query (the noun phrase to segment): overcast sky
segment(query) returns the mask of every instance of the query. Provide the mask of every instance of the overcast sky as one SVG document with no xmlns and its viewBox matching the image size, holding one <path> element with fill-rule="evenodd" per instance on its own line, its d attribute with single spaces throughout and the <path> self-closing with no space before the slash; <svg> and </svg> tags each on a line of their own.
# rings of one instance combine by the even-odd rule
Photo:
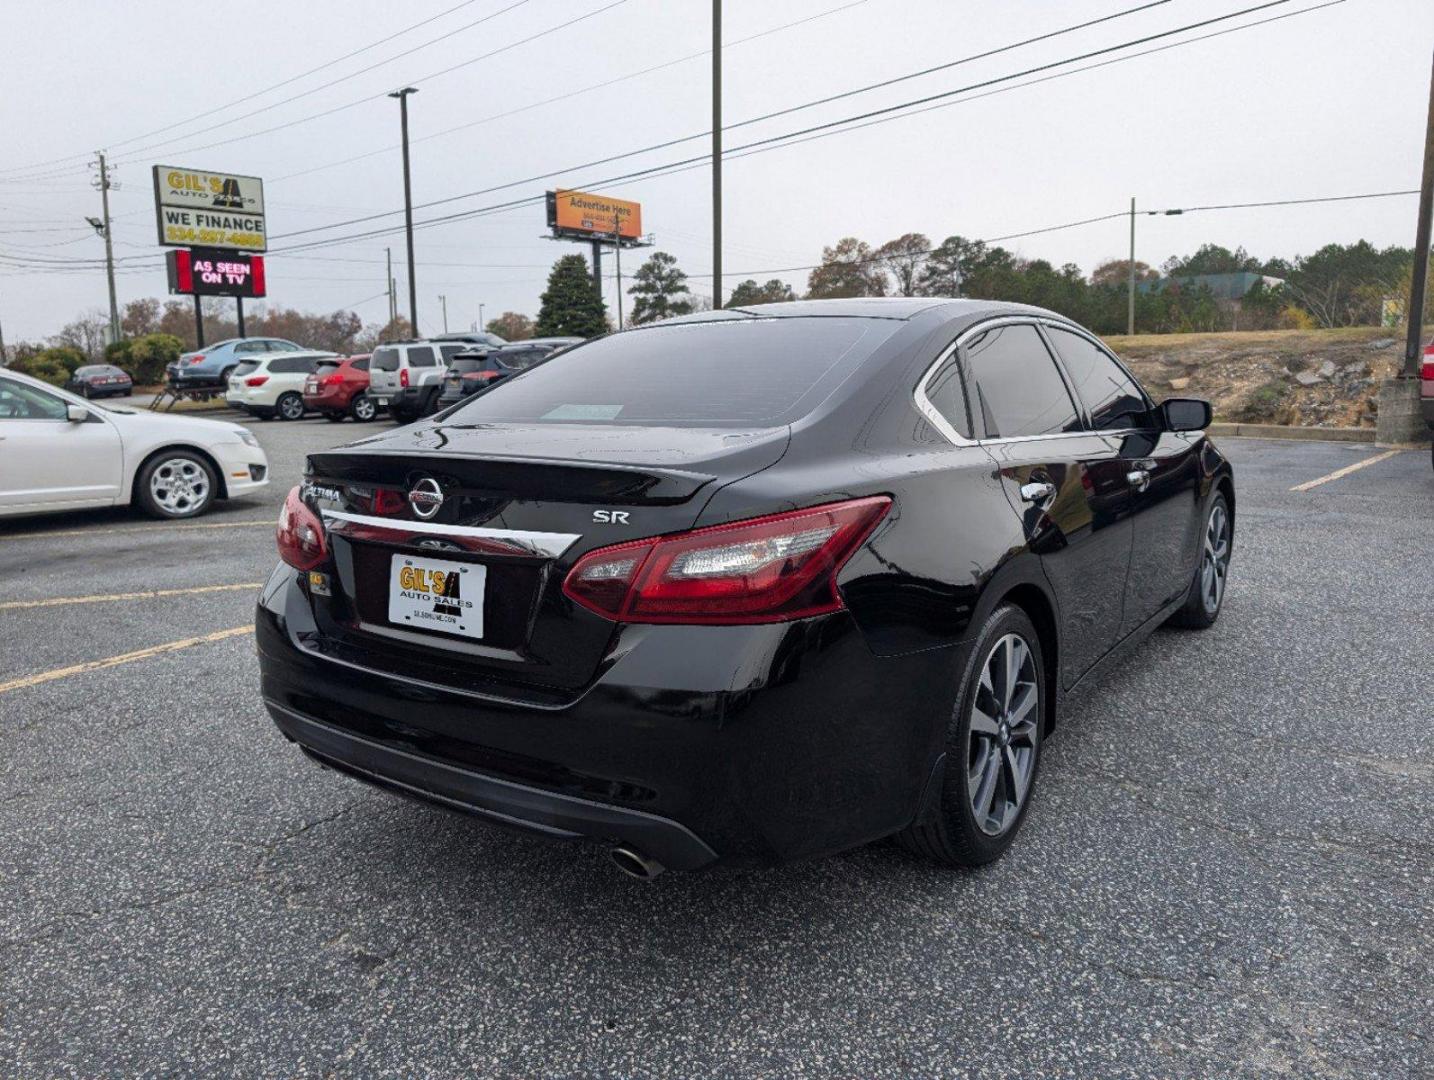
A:
<svg viewBox="0 0 1434 1080">
<path fill-rule="evenodd" d="M 402 224 L 401 213 L 285 240 L 282 235 L 403 208 L 397 105 L 383 93 L 409 84 L 415 203 L 499 188 L 415 212 L 417 220 L 577 186 L 706 152 L 705 138 L 583 169 L 584 163 L 710 129 L 710 4 L 705 0 L 316 0 L 177 5 L 151 1 L 4 0 L 4 58 L 0 65 L 0 317 L 7 343 L 46 337 L 79 312 L 106 306 L 103 270 L 59 261 L 102 257 L 102 243 L 83 221 L 101 209 L 85 157 L 105 147 L 118 165 L 112 203 L 120 301 L 167 292 L 157 246 L 149 168 L 156 163 L 263 176 L 270 213 L 269 302 L 318 312 L 352 307 L 369 323 L 385 320 L 383 250 L 390 245 L 404 298 L 402 232 L 283 256 L 277 248 Z M 875 245 L 906 232 L 991 238 L 1126 210 L 1131 195 L 1151 209 L 1417 188 L 1434 31 L 1431 0 L 1345 0 L 1303 14 L 1020 88 L 1017 79 L 949 98 L 950 106 L 726 163 L 726 279 L 783 277 L 802 291 L 807 274 L 771 271 L 818 261 L 823 246 L 853 234 Z M 728 125 L 1136 7 L 1140 0 L 726 0 L 725 121 Z M 553 259 L 583 247 L 546 240 L 542 203 L 421 230 L 416 239 L 420 327 L 439 330 L 444 293 L 452 329 L 510 309 L 533 314 Z M 1405 197 L 1298 207 L 1231 210 L 1138 219 L 1137 257 L 1155 264 L 1207 241 L 1290 257 L 1332 241 L 1412 244 L 1416 199 Z M 993 79 L 1256 5 L 1260 0 L 1171 0 L 1134 14 L 888 87 L 728 131 L 729 147 Z M 710 172 L 704 167 L 599 188 L 643 203 L 643 226 L 693 277 L 694 291 L 710 292 Z M 1091 267 L 1126 251 L 1127 220 L 1119 219 L 1004 242 L 1024 255 Z M 1323 0 L 1291 0 L 1256 13 L 1084 62 L 1079 67 L 1320 5 Z"/>
</svg>

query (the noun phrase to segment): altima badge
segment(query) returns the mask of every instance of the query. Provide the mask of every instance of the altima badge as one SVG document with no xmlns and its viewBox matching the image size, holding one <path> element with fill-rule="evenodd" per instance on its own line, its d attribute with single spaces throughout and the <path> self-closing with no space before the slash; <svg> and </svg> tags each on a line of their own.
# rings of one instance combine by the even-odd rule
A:
<svg viewBox="0 0 1434 1080">
<path fill-rule="evenodd" d="M 444 495 L 438 482 L 429 476 L 418 481 L 408 494 L 407 498 L 410 506 L 417 517 L 424 520 L 432 519 L 438 512 L 444 501 Z"/>
</svg>

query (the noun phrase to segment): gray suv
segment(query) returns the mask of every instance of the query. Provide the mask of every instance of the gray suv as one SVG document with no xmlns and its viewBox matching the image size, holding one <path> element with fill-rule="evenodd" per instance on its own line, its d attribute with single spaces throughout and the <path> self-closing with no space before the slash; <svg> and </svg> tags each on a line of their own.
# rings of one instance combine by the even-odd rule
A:
<svg viewBox="0 0 1434 1080">
<path fill-rule="evenodd" d="M 421 341 L 389 343 L 375 348 L 371 356 L 369 396 L 384 406 L 397 423 L 409 423 L 436 410 L 447 365 L 455 355 L 472 347 L 467 343 L 451 340 L 425 340 Z"/>
</svg>

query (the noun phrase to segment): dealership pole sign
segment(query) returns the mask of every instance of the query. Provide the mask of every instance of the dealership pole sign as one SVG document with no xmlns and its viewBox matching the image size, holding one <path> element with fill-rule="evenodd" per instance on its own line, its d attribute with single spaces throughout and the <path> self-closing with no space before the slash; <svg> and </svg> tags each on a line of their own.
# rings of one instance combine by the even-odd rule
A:
<svg viewBox="0 0 1434 1080">
<path fill-rule="evenodd" d="M 193 248 L 167 251 L 166 256 L 170 293 L 200 296 L 218 296 L 242 298 L 260 298 L 266 295 L 264 255 L 210 248 Z"/>
<path fill-rule="evenodd" d="M 256 177 L 210 172 L 187 168 L 157 165 L 152 168 L 159 241 L 162 246 L 197 246 L 218 249 L 262 252 L 267 249 L 267 240 L 262 180 Z"/>
</svg>

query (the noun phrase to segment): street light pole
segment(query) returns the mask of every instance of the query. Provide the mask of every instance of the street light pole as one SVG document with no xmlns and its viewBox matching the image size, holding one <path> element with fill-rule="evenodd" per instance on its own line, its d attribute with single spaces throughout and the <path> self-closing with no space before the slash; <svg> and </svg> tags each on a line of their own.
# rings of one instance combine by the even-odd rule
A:
<svg viewBox="0 0 1434 1080">
<path fill-rule="evenodd" d="M 713 308 L 723 308 L 722 221 L 722 114 L 721 0 L 713 0 L 712 29 L 712 202 L 713 228 Z"/>
<path fill-rule="evenodd" d="M 443 331 L 446 335 L 448 331 L 448 326 L 446 302 L 446 295 L 440 293 L 439 298 L 442 310 L 442 317 Z"/>
<path fill-rule="evenodd" d="M 405 206 L 405 224 L 407 244 L 408 281 L 412 330 L 415 336 L 419 334 L 417 312 L 412 206 L 408 124 L 407 95 L 418 92 L 416 88 L 407 87 L 387 95 L 400 101 L 403 171 Z"/>
</svg>

